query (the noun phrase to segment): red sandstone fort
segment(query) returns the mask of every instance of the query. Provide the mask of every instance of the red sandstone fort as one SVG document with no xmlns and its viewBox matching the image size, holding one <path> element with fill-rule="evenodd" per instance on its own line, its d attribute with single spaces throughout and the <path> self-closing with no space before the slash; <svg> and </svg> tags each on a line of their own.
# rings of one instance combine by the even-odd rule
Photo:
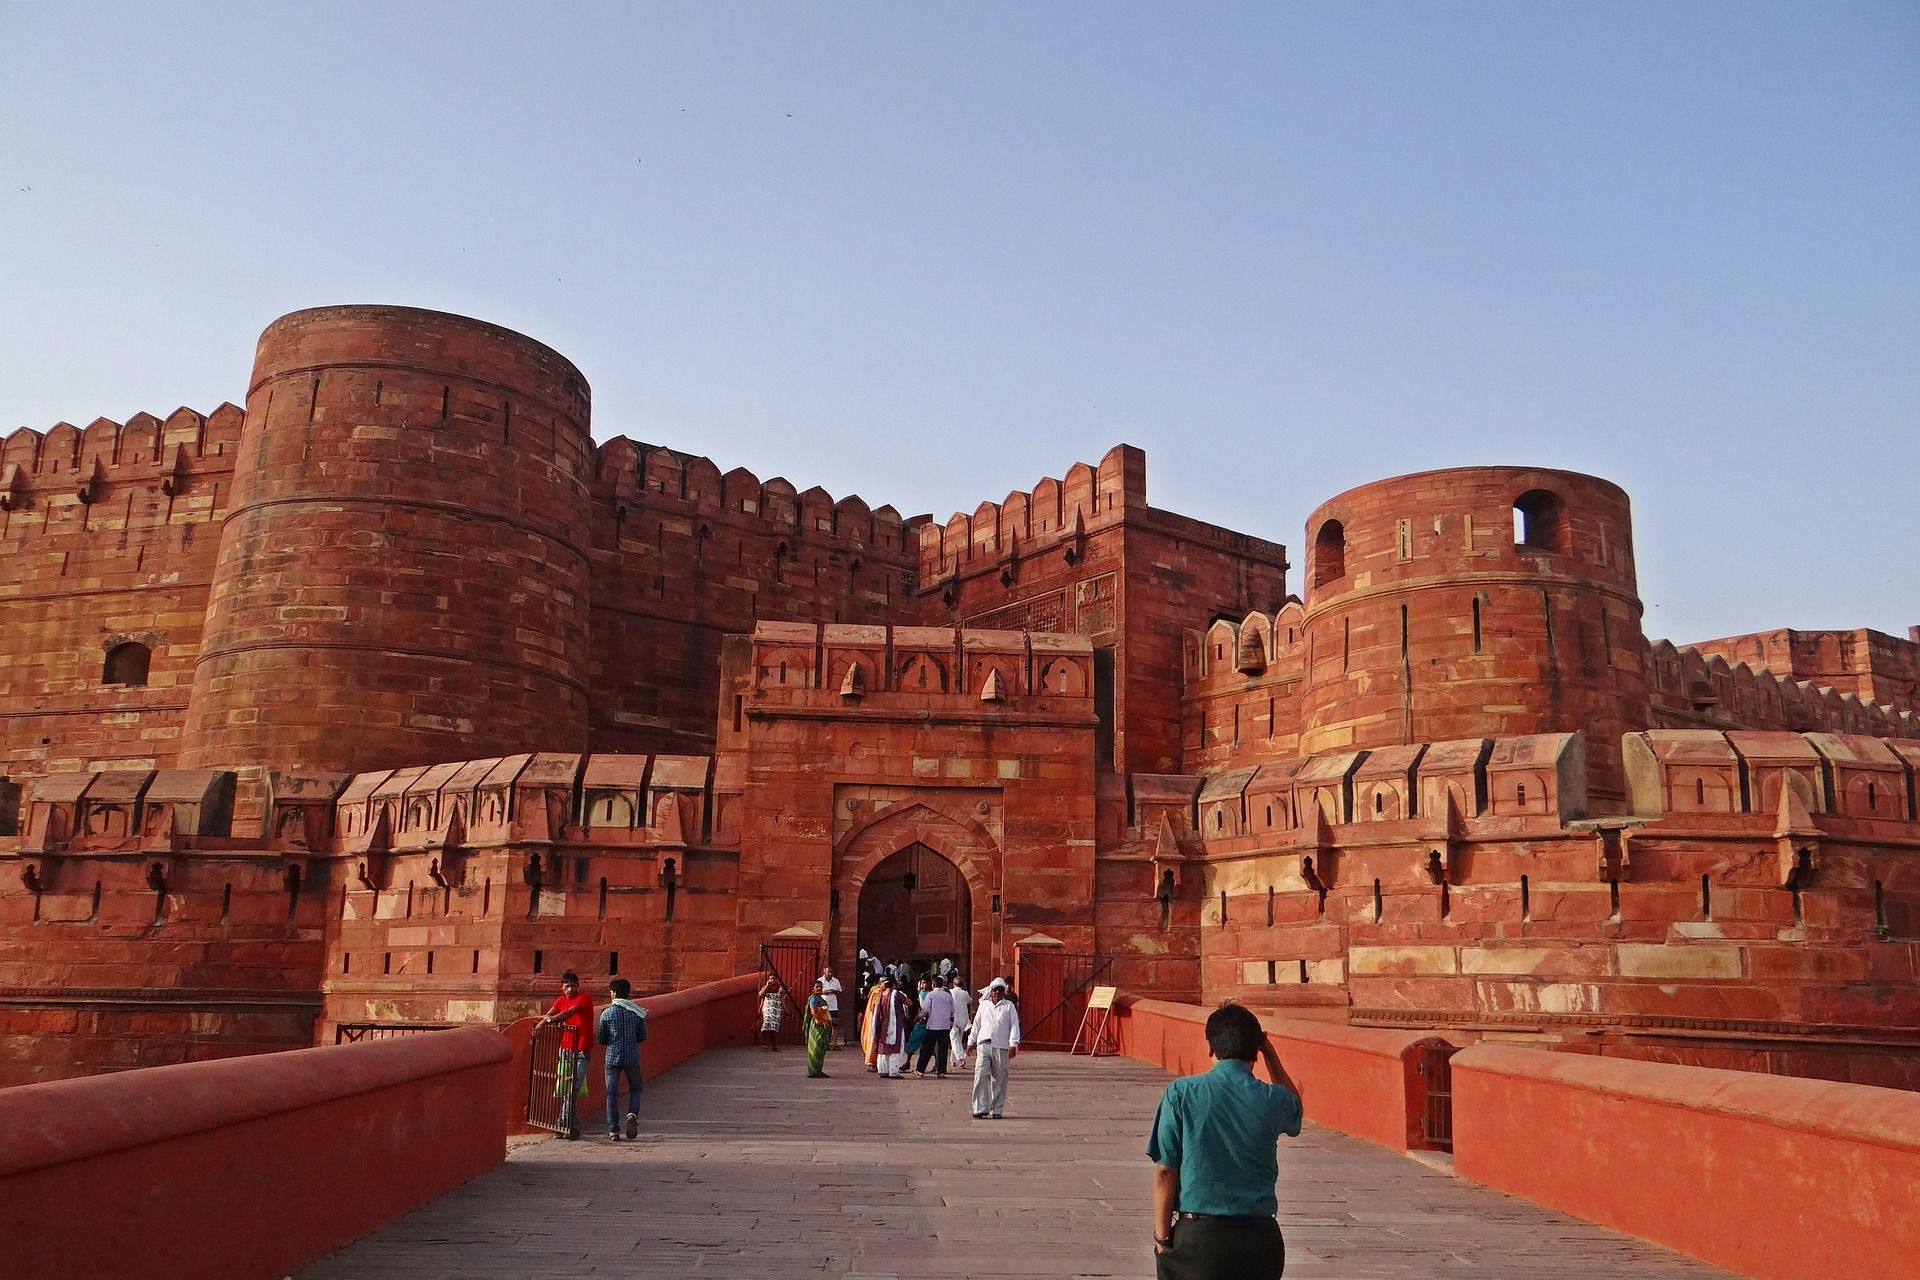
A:
<svg viewBox="0 0 1920 1280">
<path fill-rule="evenodd" d="M 1017 976 L 1027 1018 L 1069 1028 L 1092 981 L 1155 994 L 1609 1055 L 1920 1087 L 1920 636 L 1782 630 L 1679 646 L 1643 636 L 1628 496 L 1605 479 L 1526 467 L 1471 467 L 1382 480 L 1331 498 L 1307 516 L 1300 552 L 1149 505 L 1145 455 L 1129 446 L 939 523 L 624 438 L 593 444 L 586 379 L 542 344 L 473 319 L 359 305 L 296 312 L 266 328 L 242 407 L 13 432 L 0 457 L 0 1085 L 333 1041 L 346 1025 L 511 1021 L 546 1003 L 563 968 L 660 992 L 755 969 L 765 948 L 814 949 L 849 974 L 857 947 Z"/>
</svg>

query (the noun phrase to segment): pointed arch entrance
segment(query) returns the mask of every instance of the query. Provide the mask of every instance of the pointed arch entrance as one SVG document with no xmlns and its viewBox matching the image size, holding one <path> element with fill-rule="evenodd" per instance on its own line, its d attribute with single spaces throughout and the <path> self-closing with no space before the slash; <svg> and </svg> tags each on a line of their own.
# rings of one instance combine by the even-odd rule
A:
<svg viewBox="0 0 1920 1280">
<path fill-rule="evenodd" d="M 881 860 L 864 880 L 857 906 L 856 945 L 887 962 L 907 962 L 918 976 L 945 958 L 951 959 L 964 975 L 970 972 L 972 908 L 967 883 L 958 866 L 924 843 L 914 842 Z"/>
<path fill-rule="evenodd" d="M 998 954 L 1000 850 L 990 833 L 967 812 L 925 798 L 889 805 L 849 830 L 837 843 L 833 889 L 838 907 L 833 914 L 831 956 L 840 973 L 857 975 L 856 950 L 880 951 L 883 961 L 952 958 L 966 979 L 983 981 L 1011 959 Z M 861 940 L 863 925 L 880 931 L 870 944 Z M 905 947 L 907 954 L 885 955 L 887 947 Z M 909 872 L 915 877 L 911 891 L 905 883 Z"/>
</svg>

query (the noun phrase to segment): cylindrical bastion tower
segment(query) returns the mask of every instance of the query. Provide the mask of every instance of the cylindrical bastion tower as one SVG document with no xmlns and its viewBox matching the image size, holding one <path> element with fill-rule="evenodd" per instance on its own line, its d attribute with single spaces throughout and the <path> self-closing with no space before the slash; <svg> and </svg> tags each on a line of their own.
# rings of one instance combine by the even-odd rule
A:
<svg viewBox="0 0 1920 1280">
<path fill-rule="evenodd" d="M 585 749 L 589 647 L 589 387 L 577 368 L 554 351 L 519 334 L 464 317 L 399 307 L 341 306 L 299 311 L 271 323 L 260 339 L 186 725 L 183 767 L 260 765 L 356 771 L 528 751 Z"/>
<path fill-rule="evenodd" d="M 1619 752 L 1622 732 L 1646 728 L 1649 711 L 1645 641 L 1632 557 L 1630 504 L 1625 491 L 1603 479 L 1565 471 L 1482 466 L 1430 472 L 1383 480 L 1342 493 L 1314 510 L 1307 524 L 1305 633 L 1309 649 L 1303 708 L 1303 752 L 1586 729 L 1591 793 L 1597 808 L 1615 808 L 1625 799 Z"/>
</svg>

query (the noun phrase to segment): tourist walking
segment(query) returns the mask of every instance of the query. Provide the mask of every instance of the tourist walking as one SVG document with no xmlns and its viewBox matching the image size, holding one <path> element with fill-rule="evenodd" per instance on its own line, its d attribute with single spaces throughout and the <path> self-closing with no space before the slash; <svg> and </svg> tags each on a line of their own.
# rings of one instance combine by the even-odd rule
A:
<svg viewBox="0 0 1920 1280">
<path fill-rule="evenodd" d="M 877 1070 L 877 1053 L 873 1034 L 876 1018 L 876 1011 L 884 994 L 883 988 L 884 978 L 876 977 L 872 983 L 863 1009 L 860 1030 L 860 1041 L 867 1071 L 872 1072 Z"/>
<path fill-rule="evenodd" d="M 946 987 L 930 979 L 921 979 L 927 990 L 922 994 L 919 1021 L 925 1030 L 917 1061 L 916 1075 L 924 1080 L 930 1058 L 935 1064 L 936 1078 L 946 1078 L 954 1012 L 952 996 Z"/>
<path fill-rule="evenodd" d="M 596 1023 L 595 1040 L 606 1049 L 603 1062 L 607 1125 L 610 1140 L 619 1141 L 622 1135 L 620 1087 L 623 1076 L 627 1086 L 627 1104 L 624 1114 L 624 1136 L 630 1142 L 638 1137 L 638 1113 L 642 1090 L 639 1044 L 648 1036 L 645 1009 L 631 1000 L 631 985 L 629 979 L 616 977 L 609 982 L 610 1002 Z"/>
<path fill-rule="evenodd" d="M 840 1018 L 840 997 L 843 992 L 843 987 L 830 966 L 823 970 L 819 983 L 830 1017 L 833 1042 L 844 1043 L 844 1034 Z"/>
<path fill-rule="evenodd" d="M 824 1062 L 832 1037 L 833 1021 L 826 994 L 824 980 L 816 979 L 804 1008 L 807 1078 L 825 1078 Z"/>
<path fill-rule="evenodd" d="M 1284 1268 L 1284 1241 L 1277 1220 L 1277 1140 L 1280 1135 L 1298 1136 L 1302 1121 L 1301 1099 L 1255 1016 L 1241 1005 L 1226 1003 L 1209 1015 L 1205 1031 L 1214 1066 L 1207 1073 L 1177 1079 L 1166 1087 L 1157 1109 L 1146 1154 L 1154 1163 L 1153 1232 L 1157 1280 L 1278 1280 Z M 1258 1054 L 1274 1084 L 1255 1079 L 1251 1068 Z"/>
<path fill-rule="evenodd" d="M 760 1011 L 757 1038 L 764 1041 L 763 1051 L 778 1052 L 777 1037 L 782 1025 L 784 994 L 778 975 L 770 973 L 759 992 Z"/>
<path fill-rule="evenodd" d="M 1001 1119 L 1004 1111 L 1010 1062 L 1016 1055 L 1020 1041 L 1020 1028 L 1017 1008 L 1007 996 L 1007 983 L 997 977 L 982 992 L 982 1000 L 974 1014 L 968 1039 L 975 1055 L 972 1097 L 973 1119 Z"/>
<path fill-rule="evenodd" d="M 579 1137 L 578 1103 L 588 1092 L 585 1073 L 590 1060 L 593 1030 L 593 1007 L 590 999 L 581 992 L 577 973 L 570 969 L 562 974 L 560 995 L 537 1026 L 559 1025 L 563 1028 L 556 1066 L 555 1094 L 561 1101 L 559 1121 L 564 1134 L 569 1140 Z"/>
<path fill-rule="evenodd" d="M 971 1025 L 972 997 L 966 987 L 963 975 L 956 971 L 949 976 L 948 988 L 953 1007 L 953 1027 L 950 1034 L 952 1065 L 957 1068 L 965 1068 L 968 1064 L 967 1035 Z"/>
<path fill-rule="evenodd" d="M 906 1056 L 906 1043 L 912 1027 L 910 1005 L 906 997 L 895 989 L 892 978 L 882 978 L 878 997 L 872 1008 L 872 1049 L 879 1076 L 899 1080 Z"/>
</svg>

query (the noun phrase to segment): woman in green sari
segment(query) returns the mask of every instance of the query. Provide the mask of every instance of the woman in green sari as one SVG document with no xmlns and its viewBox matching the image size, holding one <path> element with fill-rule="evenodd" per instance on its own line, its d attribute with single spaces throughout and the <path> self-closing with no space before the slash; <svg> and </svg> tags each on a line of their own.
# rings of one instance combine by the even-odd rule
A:
<svg viewBox="0 0 1920 1280">
<path fill-rule="evenodd" d="M 827 1074 L 824 1070 L 825 1057 L 829 1046 L 832 1029 L 832 1018 L 824 995 L 823 982 L 817 979 L 812 984 L 811 993 L 805 1005 L 805 1032 L 807 1071 L 807 1078 L 826 1078 Z"/>
</svg>

